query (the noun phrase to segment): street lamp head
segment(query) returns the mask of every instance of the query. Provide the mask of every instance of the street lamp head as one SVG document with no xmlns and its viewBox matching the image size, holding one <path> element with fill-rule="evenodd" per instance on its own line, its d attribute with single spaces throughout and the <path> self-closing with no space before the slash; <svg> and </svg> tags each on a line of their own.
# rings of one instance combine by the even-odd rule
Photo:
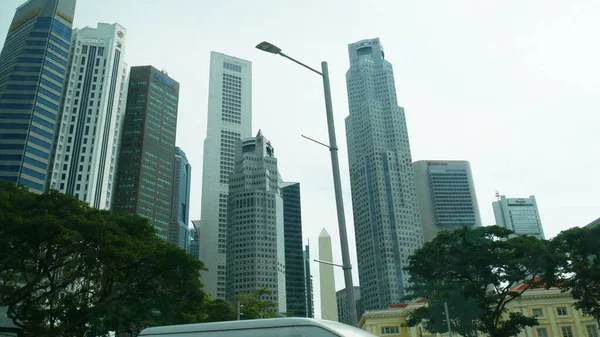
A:
<svg viewBox="0 0 600 337">
<path fill-rule="evenodd" d="M 276 46 L 268 42 L 264 41 L 255 46 L 257 49 L 270 53 L 275 54 L 279 54 L 282 50 Z"/>
</svg>

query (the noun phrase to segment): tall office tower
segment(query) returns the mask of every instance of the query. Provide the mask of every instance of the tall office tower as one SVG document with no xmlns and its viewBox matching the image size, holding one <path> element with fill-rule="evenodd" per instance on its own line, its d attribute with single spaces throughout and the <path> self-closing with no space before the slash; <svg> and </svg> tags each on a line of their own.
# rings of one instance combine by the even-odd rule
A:
<svg viewBox="0 0 600 337">
<path fill-rule="evenodd" d="M 187 249 L 188 253 L 196 258 L 199 258 L 199 232 L 195 225 L 193 225 L 189 231 L 189 244 Z"/>
<path fill-rule="evenodd" d="M 346 288 L 343 289 L 336 292 L 336 297 L 338 314 L 339 322 L 350 325 L 352 324 L 350 320 L 348 303 L 347 300 L 347 293 Z M 360 320 L 362 313 L 360 309 L 361 308 L 360 303 L 360 286 L 354 286 L 354 298 L 356 303 L 357 315 L 358 319 Z"/>
<path fill-rule="evenodd" d="M 135 214 L 146 218 L 158 231 L 158 237 L 168 240 L 169 224 L 171 217 L 172 187 L 175 147 L 179 88 L 179 83 L 170 78 L 167 73 L 158 70 L 151 66 L 137 66 L 130 69 L 128 90 L 121 142 L 112 209 L 117 212 Z"/>
<path fill-rule="evenodd" d="M 409 281 L 409 276 L 403 268 L 407 266 L 409 256 L 423 244 L 423 239 L 404 109 L 397 104 L 392 65 L 384 59 L 384 52 L 378 38 L 356 42 L 349 45 L 350 67 L 346 74 L 350 114 L 346 119 L 346 130 L 355 233 L 363 310 L 387 308 L 390 303 L 399 303 L 405 295 L 405 289 Z"/>
<path fill-rule="evenodd" d="M 175 147 L 173 178 L 173 187 L 171 207 L 171 218 L 168 239 L 169 242 L 182 248 L 187 250 L 190 243 L 189 222 L 189 214 L 191 179 L 191 166 L 188 161 L 185 153 L 179 147 Z"/>
<path fill-rule="evenodd" d="M 51 155 L 65 78 L 71 43 L 71 32 L 76 0 L 29 0 L 17 9 L 9 29 L 0 57 L 0 181 L 7 181 L 25 185 L 35 192 L 42 193 L 46 188 L 51 167 Z"/>
<path fill-rule="evenodd" d="M 306 305 L 305 271 L 302 242 L 303 240 L 302 231 L 300 183 L 282 183 L 281 188 L 281 194 L 283 199 L 284 215 L 285 258 L 286 273 L 287 317 L 307 317 Z"/>
<path fill-rule="evenodd" d="M 314 307 L 313 286 L 313 280 L 310 269 L 310 262 L 311 264 L 310 255 L 310 248 L 307 243 L 303 252 L 304 264 L 304 274 L 306 301 L 306 317 L 310 318 L 314 318 Z"/>
<path fill-rule="evenodd" d="M 481 221 L 470 163 L 466 161 L 418 161 L 413 164 L 423 235 L 425 241 L 431 241 L 441 230 L 451 230 L 465 226 L 481 226 Z"/>
<path fill-rule="evenodd" d="M 274 156 L 274 149 L 269 141 L 259 131 L 256 137 L 247 138 L 237 143 L 234 172 L 229 176 L 227 251 L 226 280 L 226 299 L 233 301 L 238 293 L 250 294 L 261 288 L 266 288 L 272 292 L 267 298 L 273 301 L 278 313 L 285 313 L 287 309 L 286 300 L 286 256 L 284 230 L 284 206 L 280 191 L 281 180 L 277 166 L 277 160 Z"/>
<path fill-rule="evenodd" d="M 319 267 L 321 310 L 321 318 L 327 320 L 338 321 L 338 316 L 336 304 L 335 285 L 335 280 L 333 266 L 328 264 L 320 263 Z M 324 227 L 318 237 L 318 250 L 319 260 L 333 263 L 333 258 L 331 237 Z"/>
<path fill-rule="evenodd" d="M 211 52 L 208 107 L 207 135 L 204 141 L 202 190 L 200 251 L 201 259 L 209 270 L 201 273 L 201 279 L 206 291 L 217 298 L 225 298 L 227 221 L 228 183 L 229 176 L 233 171 L 235 163 L 235 147 L 237 141 L 251 136 L 252 95 L 251 86 L 251 62 L 219 53 Z"/>
<path fill-rule="evenodd" d="M 545 239 L 540 217 L 537 206 L 536 199 L 533 195 L 528 198 L 507 198 L 503 195 L 497 195 L 498 200 L 492 203 L 496 222 L 497 225 L 511 230 L 517 235 L 525 235 L 534 236 L 541 239 Z"/>
<path fill-rule="evenodd" d="M 52 173 L 49 186 L 66 194 L 73 195 L 97 208 L 110 209 L 114 181 L 117 165 L 121 129 L 125 112 L 127 66 L 124 61 L 126 30 L 118 24 L 99 23 L 96 29 L 88 27 L 73 30 L 71 53 L 67 69 L 67 81 L 58 124 L 53 154 Z"/>
</svg>

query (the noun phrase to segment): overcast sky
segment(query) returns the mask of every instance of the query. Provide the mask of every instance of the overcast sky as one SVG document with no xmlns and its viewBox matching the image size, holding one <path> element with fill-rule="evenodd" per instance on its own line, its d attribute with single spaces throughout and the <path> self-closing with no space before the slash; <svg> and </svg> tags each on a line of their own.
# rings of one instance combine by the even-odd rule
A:
<svg viewBox="0 0 600 337">
<path fill-rule="evenodd" d="M 119 23 L 128 29 L 125 58 L 128 65 L 151 65 L 165 70 L 181 84 L 177 137 L 177 143 L 187 154 L 192 166 L 191 219 L 200 219 L 202 144 L 206 134 L 209 58 L 210 51 L 216 51 L 253 61 L 253 133 L 260 128 L 274 146 L 283 180 L 301 182 L 304 241 L 310 240 L 312 257 L 317 257 L 317 236 L 324 226 L 332 235 L 335 262 L 341 262 L 329 153 L 327 149 L 301 138 L 301 134 L 326 142 L 327 132 L 321 81 L 318 76 L 278 56 L 262 53 L 253 47 L 259 42 L 267 40 L 281 47 L 287 54 L 318 68 L 322 59 L 329 62 L 347 220 L 354 267 L 356 262 L 344 122 L 348 114 L 345 75 L 348 65 L 347 44 L 368 38 L 380 37 L 388 59 L 394 67 L 399 104 L 405 108 L 413 160 L 435 159 L 470 160 L 483 224 L 495 224 L 491 205 L 496 189 L 509 197 L 536 196 L 547 238 L 569 227 L 585 225 L 600 216 L 600 164 L 598 134 L 600 119 L 600 46 L 598 42 L 600 2 L 595 0 L 416 1 L 305 0 L 301 1 L 267 0 L 78 0 L 73 27 L 95 26 L 97 22 Z M 0 42 L 2 45 L 15 10 L 25 0 L 0 0 Z M 313 262 L 316 312 L 319 317 L 318 266 Z M 342 272 L 336 272 L 336 289 L 343 288 Z M 355 268 L 355 285 L 359 281 Z"/>
</svg>

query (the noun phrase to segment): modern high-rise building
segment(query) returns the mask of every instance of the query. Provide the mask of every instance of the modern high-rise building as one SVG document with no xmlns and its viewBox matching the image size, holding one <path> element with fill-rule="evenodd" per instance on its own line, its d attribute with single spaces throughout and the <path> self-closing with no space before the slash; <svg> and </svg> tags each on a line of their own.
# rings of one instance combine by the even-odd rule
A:
<svg viewBox="0 0 600 337">
<path fill-rule="evenodd" d="M 189 244 L 187 249 L 188 253 L 196 258 L 199 258 L 199 237 L 200 233 L 192 221 L 193 225 L 189 231 Z"/>
<path fill-rule="evenodd" d="M 429 160 L 427 161 L 416 161 L 413 165 L 416 183 L 416 188 L 419 204 L 421 223 L 425 241 L 431 241 L 441 230 L 451 230 L 466 226 L 481 226 L 481 221 L 470 163 L 466 161 L 439 161 Z"/>
<path fill-rule="evenodd" d="M 319 263 L 319 276 L 321 308 L 321 318 L 327 320 L 338 321 L 338 315 L 336 303 L 335 286 L 335 281 L 333 265 L 323 263 Z M 331 236 L 324 227 L 318 237 L 318 252 L 319 260 L 333 263 L 333 256 L 331 238 Z"/>
<path fill-rule="evenodd" d="M 349 108 L 349 115 L 346 119 L 346 130 L 354 222 L 362 305 L 364 310 L 385 308 L 392 303 L 399 303 L 406 294 L 405 290 L 410 278 L 404 269 L 408 264 L 408 257 L 423 244 L 423 239 L 404 108 L 398 107 L 392 65 L 387 61 L 380 40 L 376 38 L 357 42 L 349 45 L 350 67 L 346 74 Z"/>
<path fill-rule="evenodd" d="M 87 27 L 73 30 L 71 53 L 67 69 L 67 78 L 54 145 L 52 174 L 50 178 L 50 187 L 88 202 L 91 206 L 102 209 L 110 209 L 111 205 L 114 179 L 116 173 L 120 138 L 124 115 L 127 87 L 126 83 L 127 67 L 124 61 L 126 33 L 126 29 L 118 24 L 99 23 L 96 28 Z"/>
<path fill-rule="evenodd" d="M 201 215 L 200 226 L 201 235 L 200 250 L 201 259 L 208 270 L 201 273 L 201 279 L 206 291 L 217 298 L 225 298 L 227 229 L 228 179 L 235 166 L 235 152 L 236 144 L 239 140 L 251 137 L 252 95 L 252 66 L 251 62 L 212 51 L 211 56 L 208 105 L 207 135 L 204 141 Z"/>
<path fill-rule="evenodd" d="M 280 191 L 281 178 L 278 169 L 273 147 L 260 131 L 256 136 L 239 141 L 237 146 L 234 171 L 229 178 L 227 250 L 226 281 L 226 298 L 233 302 L 238 293 L 253 294 L 257 289 L 266 288 L 273 293 L 266 298 L 272 301 L 280 314 L 286 313 L 286 256 L 284 232 L 284 206 Z"/>
<path fill-rule="evenodd" d="M 303 251 L 304 263 L 305 290 L 306 298 L 306 317 L 310 318 L 314 318 L 314 306 L 313 285 L 313 280 L 310 267 L 311 260 L 310 259 L 310 248 L 308 243 Z"/>
<path fill-rule="evenodd" d="M 507 198 L 503 195 L 498 195 L 498 200 L 492 203 L 495 219 L 497 225 L 511 230 L 517 235 L 527 235 L 537 237 L 541 239 L 545 239 L 541 221 L 537 206 L 536 198 L 533 195 L 528 198 Z"/>
<path fill-rule="evenodd" d="M 190 222 L 189 213 L 190 199 L 191 177 L 191 166 L 184 151 L 177 147 L 175 149 L 173 176 L 173 187 L 171 207 L 171 218 L 168 239 L 169 242 L 183 249 L 187 250 L 190 243 L 190 235 L 189 228 Z"/>
<path fill-rule="evenodd" d="M 285 258 L 286 276 L 287 312 L 286 313 L 287 317 L 307 317 L 307 300 L 304 265 L 302 228 L 301 205 L 300 184 L 296 182 L 286 183 L 285 181 L 281 186 L 281 195 L 283 199 L 284 215 Z"/>
<path fill-rule="evenodd" d="M 167 241 L 168 237 L 173 187 L 173 175 L 179 88 L 179 83 L 169 77 L 167 73 L 150 66 L 135 66 L 130 69 L 128 91 L 116 179 L 112 209 L 117 212 L 135 214 L 146 218 L 158 230 L 158 236 Z"/>
<path fill-rule="evenodd" d="M 350 320 L 349 309 L 347 298 L 347 292 L 345 287 L 344 289 L 337 291 L 336 294 L 337 305 L 338 315 L 339 322 L 350 325 L 352 324 Z M 359 320 L 362 315 L 360 301 L 360 286 L 354 286 L 354 297 L 356 305 L 357 316 Z"/>
<path fill-rule="evenodd" d="M 0 181 L 7 181 L 25 185 L 33 191 L 40 193 L 46 189 L 51 168 L 51 156 L 62 93 L 65 81 L 71 46 L 72 23 L 75 10 L 75 0 L 30 0 L 17 8 L 9 29 L 0 57 Z"/>
</svg>

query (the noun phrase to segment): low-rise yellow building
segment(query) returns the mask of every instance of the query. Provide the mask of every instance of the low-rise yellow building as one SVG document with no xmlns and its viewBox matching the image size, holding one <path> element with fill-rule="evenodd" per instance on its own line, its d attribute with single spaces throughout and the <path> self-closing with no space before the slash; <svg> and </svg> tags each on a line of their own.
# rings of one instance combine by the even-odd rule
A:
<svg viewBox="0 0 600 337">
<path fill-rule="evenodd" d="M 521 312 L 526 315 L 537 317 L 539 323 L 536 327 L 527 328 L 520 333 L 518 337 L 600 337 L 600 333 L 597 322 L 592 316 L 586 315 L 573 307 L 574 301 L 569 293 L 563 293 L 557 288 L 546 289 L 542 288 L 526 290 L 519 298 L 507 304 L 508 312 Z M 409 312 L 425 304 L 422 300 L 413 303 L 392 305 L 387 309 L 366 312 L 360 320 L 359 327 L 378 336 L 385 337 L 444 337 L 448 334 L 431 334 L 420 327 L 402 327 L 406 322 L 406 317 Z M 513 289 L 518 291 L 522 285 Z M 479 337 L 486 337 L 481 333 Z M 454 337 L 460 337 L 456 333 Z"/>
</svg>

